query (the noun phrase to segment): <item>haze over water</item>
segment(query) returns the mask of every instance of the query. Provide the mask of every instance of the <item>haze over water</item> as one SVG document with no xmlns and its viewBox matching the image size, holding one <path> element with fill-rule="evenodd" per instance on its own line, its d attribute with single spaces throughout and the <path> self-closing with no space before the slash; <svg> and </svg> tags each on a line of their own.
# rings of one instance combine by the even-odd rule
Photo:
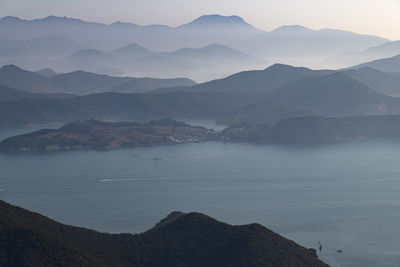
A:
<svg viewBox="0 0 400 267">
<path fill-rule="evenodd" d="M 1 184 L 0 199 L 43 214 L 61 222 L 108 232 L 143 232 L 173 210 L 202 212 L 223 221 L 234 224 L 259 223 L 306 247 L 317 248 L 319 240 L 323 246 L 320 258 L 333 266 L 397 266 L 400 261 L 398 254 L 400 235 L 398 228 L 400 221 L 400 170 L 397 165 L 400 154 L 400 142 L 365 142 L 318 146 L 274 146 L 208 142 L 200 144 L 188 144 L 107 151 L 77 151 L 53 153 L 0 154 Z"/>
</svg>

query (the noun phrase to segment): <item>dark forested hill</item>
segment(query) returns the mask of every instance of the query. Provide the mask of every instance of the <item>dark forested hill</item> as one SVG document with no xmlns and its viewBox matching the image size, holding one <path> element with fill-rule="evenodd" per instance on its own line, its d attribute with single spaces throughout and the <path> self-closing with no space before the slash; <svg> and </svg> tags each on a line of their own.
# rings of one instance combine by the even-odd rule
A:
<svg viewBox="0 0 400 267">
<path fill-rule="evenodd" d="M 173 266 L 188 267 L 220 266 L 233 267 L 264 266 L 277 267 L 286 266 L 301 267 L 328 266 L 317 258 L 315 251 L 304 248 L 258 224 L 254 224 L 239 226 L 231 226 L 199 213 L 173 213 L 155 227 L 144 233 L 135 235 L 127 234 L 105 234 L 86 229 L 64 225 L 37 214 L 8 204 L 0 200 L 0 266 L 7 266 L 96 266 L 110 266 L 163 267 Z"/>
<path fill-rule="evenodd" d="M 239 124 L 230 127 L 221 132 L 220 136 L 221 140 L 230 141 L 260 143 L 287 144 L 315 144 L 336 143 L 376 139 L 396 140 L 400 139 L 400 115 L 393 115 L 391 116 L 368 116 L 337 118 L 327 118 L 315 116 L 310 116 L 286 119 L 278 122 L 272 126 L 267 124 Z"/>
<path fill-rule="evenodd" d="M 315 115 L 335 117 L 370 115 L 398 114 L 400 108 L 398 99 L 381 94 L 371 89 L 361 82 L 357 81 L 342 73 L 335 73 L 325 76 L 318 76 L 314 75 L 306 76 L 273 91 L 256 102 L 241 108 L 228 115 L 220 120 L 229 124 L 236 122 L 268 122 L 273 123 L 285 118 L 296 117 L 308 115 Z"/>
</svg>

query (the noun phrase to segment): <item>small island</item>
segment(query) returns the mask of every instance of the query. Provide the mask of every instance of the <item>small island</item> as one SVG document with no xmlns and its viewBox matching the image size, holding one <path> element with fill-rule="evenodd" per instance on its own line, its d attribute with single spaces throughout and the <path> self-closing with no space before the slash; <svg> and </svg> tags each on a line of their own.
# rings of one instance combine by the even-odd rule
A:
<svg viewBox="0 0 400 267">
<path fill-rule="evenodd" d="M 265 124 L 244 123 L 233 125 L 219 132 L 202 127 L 189 125 L 183 122 L 167 119 L 152 121 L 146 123 L 132 122 L 120 122 L 114 123 L 95 120 L 78 121 L 66 125 L 58 129 L 43 129 L 35 132 L 8 138 L 0 142 L 0 152 L 22 152 L 55 151 L 85 149 L 107 150 L 112 149 L 197 142 L 211 141 L 252 143 L 257 144 L 328 144 L 379 139 L 400 140 L 400 115 L 387 115 L 385 116 L 366 116 L 339 118 L 330 118 L 315 116 L 308 116 L 281 120 L 273 125 Z"/>
<path fill-rule="evenodd" d="M 4 140 L 0 143 L 0 151 L 5 152 L 24 152 L 47 151 L 73 150 L 80 149 L 99 149 L 97 150 L 123 148 L 143 146 L 162 145 L 195 142 L 201 142 L 213 139 L 217 133 L 212 130 L 196 126 L 191 126 L 185 123 L 168 119 L 153 121 L 147 123 L 131 122 L 122 122 L 114 123 L 95 120 L 90 120 L 73 122 L 64 126 L 59 129 L 44 129 L 31 133 L 8 138 Z"/>
</svg>

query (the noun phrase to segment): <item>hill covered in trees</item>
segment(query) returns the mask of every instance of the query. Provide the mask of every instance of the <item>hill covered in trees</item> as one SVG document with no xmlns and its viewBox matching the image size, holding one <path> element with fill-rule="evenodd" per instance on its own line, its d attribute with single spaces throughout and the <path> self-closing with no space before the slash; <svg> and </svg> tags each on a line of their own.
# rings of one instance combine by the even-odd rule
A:
<svg viewBox="0 0 400 267">
<path fill-rule="evenodd" d="M 0 201 L 0 266 L 134 266 L 138 267 L 175 266 L 199 266 L 298 266 L 311 267 L 328 266 L 318 259 L 314 250 L 304 248 L 258 224 L 234 226 L 223 223 L 205 215 L 197 213 L 183 213 L 175 212 L 162 221 L 153 228 L 141 234 L 109 234 L 96 232 L 88 229 L 64 225 L 40 215 Z"/>
</svg>

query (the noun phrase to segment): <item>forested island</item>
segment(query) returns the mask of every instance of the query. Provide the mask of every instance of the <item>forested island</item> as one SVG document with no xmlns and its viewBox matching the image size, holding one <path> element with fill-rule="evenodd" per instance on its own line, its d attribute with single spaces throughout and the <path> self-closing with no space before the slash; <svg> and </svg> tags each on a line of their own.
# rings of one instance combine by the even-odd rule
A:
<svg viewBox="0 0 400 267">
<path fill-rule="evenodd" d="M 191 126 L 185 123 L 167 119 L 162 120 L 152 121 L 147 123 L 129 122 L 125 122 L 113 123 L 94 120 L 80 121 L 68 124 L 58 129 L 45 129 L 35 132 L 19 136 L 9 138 L 1 142 L 0 151 L 13 152 L 51 151 L 64 150 L 89 149 L 111 149 L 132 147 L 158 145 L 174 144 L 192 142 L 199 142 L 213 139 L 215 135 L 215 131 L 201 127 Z"/>
</svg>

